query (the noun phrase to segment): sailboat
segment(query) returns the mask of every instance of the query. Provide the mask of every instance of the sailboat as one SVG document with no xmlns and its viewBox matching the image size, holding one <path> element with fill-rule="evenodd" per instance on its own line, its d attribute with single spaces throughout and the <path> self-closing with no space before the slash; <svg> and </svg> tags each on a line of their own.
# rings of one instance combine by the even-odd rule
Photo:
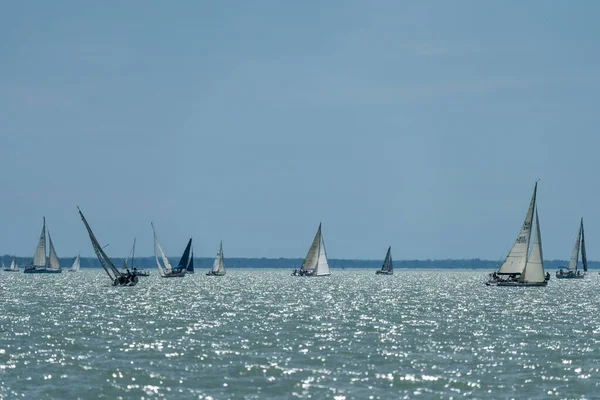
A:
<svg viewBox="0 0 600 400">
<path fill-rule="evenodd" d="M 561 268 L 556 273 L 556 279 L 583 279 L 587 270 L 587 258 L 585 246 L 585 239 L 583 222 L 583 218 L 581 218 L 579 231 L 577 237 L 569 262 L 566 272 Z M 580 251 L 581 255 L 583 268 L 583 274 L 578 268 L 578 261 Z"/>
<path fill-rule="evenodd" d="M 224 257 L 223 252 L 222 241 L 221 241 L 219 249 L 214 261 L 212 269 L 208 271 L 206 275 L 213 276 L 224 276 L 225 274 L 224 263 Z"/>
<path fill-rule="evenodd" d="M 383 264 L 381 269 L 377 271 L 376 270 L 376 275 L 393 275 L 393 268 L 391 252 L 391 246 L 387 249 L 387 253 Z"/>
<path fill-rule="evenodd" d="M 138 277 L 129 272 L 125 273 L 121 273 L 114 265 L 111 259 L 106 254 L 96 238 L 87 221 L 78 206 L 79 214 L 87 230 L 94 250 L 101 265 L 111 280 L 113 286 L 135 286 L 138 282 Z"/>
<path fill-rule="evenodd" d="M 3 267 L 4 271 L 11 272 L 18 272 L 19 270 L 18 266 L 16 262 L 16 257 L 13 257 L 13 258 L 9 267 L 4 268 Z M 2 262 L 2 266 L 4 267 L 4 262 Z"/>
<path fill-rule="evenodd" d="M 175 268 L 172 267 L 159 242 L 153 223 L 151 223 L 154 236 L 154 252 L 159 274 L 162 278 L 183 277 L 186 275 L 186 271 L 189 264 L 189 258 L 192 241 L 191 237 L 178 264 Z M 158 254 L 160 254 L 160 260 L 158 255 Z"/>
<path fill-rule="evenodd" d="M 305 258 L 301 268 L 293 271 L 292 276 L 327 276 L 331 275 L 327 260 L 327 256 L 324 241 L 322 235 L 321 223 L 320 222 L 318 229 L 311 246 Z"/>
<path fill-rule="evenodd" d="M 79 252 L 77 256 L 75 259 L 71 268 L 71 269 L 67 270 L 70 272 L 79 272 L 80 268 L 80 256 Z"/>
<path fill-rule="evenodd" d="M 547 276 L 544 271 L 543 263 L 541 233 L 536 205 L 537 182 L 536 182 L 528 210 L 523 225 L 511 250 L 498 271 L 490 275 L 490 280 L 485 284 L 489 286 L 546 286 L 547 282 Z M 529 256 L 529 246 L 533 220 L 535 210 L 536 226 L 531 254 Z"/>
<path fill-rule="evenodd" d="M 43 227 L 33 259 L 30 265 L 25 266 L 24 273 L 61 273 L 62 271 L 49 231 L 48 232 L 49 253 L 48 260 L 46 257 L 46 231 L 45 216 L 43 222 Z"/>
<path fill-rule="evenodd" d="M 186 273 L 189 274 L 194 274 L 195 270 L 194 272 L 193 252 L 193 246 L 191 250 L 190 260 L 186 269 Z"/>
<path fill-rule="evenodd" d="M 150 275 L 150 271 L 148 271 L 144 269 L 138 269 L 134 266 L 135 254 L 136 238 L 134 238 L 134 241 L 132 249 L 126 259 L 124 260 L 122 268 L 121 267 L 122 272 L 127 271 L 129 270 L 128 265 L 129 256 L 131 255 L 131 270 L 130 272 L 139 277 L 140 276 L 146 277 Z"/>
</svg>

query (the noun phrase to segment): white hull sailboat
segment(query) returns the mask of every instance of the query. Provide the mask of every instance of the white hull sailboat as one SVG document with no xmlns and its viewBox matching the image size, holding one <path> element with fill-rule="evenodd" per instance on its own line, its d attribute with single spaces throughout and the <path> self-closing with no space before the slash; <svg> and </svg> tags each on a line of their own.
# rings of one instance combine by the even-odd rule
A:
<svg viewBox="0 0 600 400">
<path fill-rule="evenodd" d="M 51 239 L 50 233 L 48 231 L 49 255 L 46 259 L 46 231 L 45 216 L 43 222 L 43 227 L 33 259 L 30 265 L 25 266 L 24 273 L 61 273 L 62 271 L 61 266 Z"/>
<path fill-rule="evenodd" d="M 491 274 L 490 278 L 485 284 L 489 286 L 547 286 L 547 277 L 543 267 L 543 262 L 541 232 L 536 207 L 537 182 L 536 182 L 528 210 L 521 230 L 511 250 L 499 270 Z M 536 219 L 536 227 L 531 254 L 529 254 L 529 248 L 534 212 Z"/>
<path fill-rule="evenodd" d="M 16 257 L 13 257 L 11 264 L 9 267 L 4 268 L 4 271 L 9 272 L 19 272 L 20 270 L 16 262 Z M 2 266 L 4 267 L 4 262 L 2 262 Z"/>
<path fill-rule="evenodd" d="M 153 223 L 151 223 L 154 236 L 154 252 L 159 274 L 162 278 L 166 278 L 185 277 L 190 260 L 190 252 L 192 243 L 192 239 L 191 237 L 178 264 L 175 268 L 172 267 L 159 242 Z"/>
<path fill-rule="evenodd" d="M 225 276 L 224 259 L 222 241 L 221 241 L 219 249 L 217 255 L 214 260 L 212 269 L 205 274 L 208 276 Z"/>
<path fill-rule="evenodd" d="M 293 271 L 292 276 L 327 276 L 331 275 L 329 266 L 328 264 L 326 251 L 323 238 L 322 236 L 321 223 L 320 223 L 316 234 L 312 244 L 305 258 L 301 268 Z"/>
<path fill-rule="evenodd" d="M 78 206 L 79 213 L 88 233 L 94 250 L 101 265 L 111 280 L 113 286 L 135 286 L 138 282 L 138 277 L 130 273 L 123 274 L 115 267 L 111 259 L 109 258 L 100 245 L 87 221 Z"/>
<path fill-rule="evenodd" d="M 376 271 L 376 275 L 393 275 L 393 268 L 391 252 L 391 246 L 390 246 L 387 251 L 383 264 L 380 270 Z"/>
<path fill-rule="evenodd" d="M 583 223 L 583 218 L 581 218 L 579 231 L 577 237 L 566 271 L 561 268 L 556 272 L 556 279 L 583 279 L 587 271 L 587 258 L 585 244 L 585 239 Z M 578 268 L 579 252 L 581 254 L 583 269 L 583 274 Z"/>
<path fill-rule="evenodd" d="M 78 252 L 78 254 L 72 265 L 71 269 L 67 270 L 70 272 L 79 272 L 80 268 L 80 255 Z"/>
</svg>

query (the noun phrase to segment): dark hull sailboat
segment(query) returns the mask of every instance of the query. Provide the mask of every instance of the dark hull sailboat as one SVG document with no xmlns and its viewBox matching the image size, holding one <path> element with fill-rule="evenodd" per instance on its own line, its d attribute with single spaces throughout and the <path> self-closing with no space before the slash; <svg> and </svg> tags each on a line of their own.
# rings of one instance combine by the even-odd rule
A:
<svg viewBox="0 0 600 400">
<path fill-rule="evenodd" d="M 390 246 L 387 251 L 385 259 L 381 269 L 377 271 L 376 270 L 376 275 L 393 275 L 393 268 L 391 252 L 391 246 Z"/>
<path fill-rule="evenodd" d="M 138 277 L 128 271 L 126 273 L 122 273 L 115 267 L 113 263 L 103 250 L 96 238 L 87 221 L 78 206 L 79 213 L 87 230 L 94 250 L 101 265 L 111 280 L 113 286 L 135 286 L 138 282 Z"/>
</svg>

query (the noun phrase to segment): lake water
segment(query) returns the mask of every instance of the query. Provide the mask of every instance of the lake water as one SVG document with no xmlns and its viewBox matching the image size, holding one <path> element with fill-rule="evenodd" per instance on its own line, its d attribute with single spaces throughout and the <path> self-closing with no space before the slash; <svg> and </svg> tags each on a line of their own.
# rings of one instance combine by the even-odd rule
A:
<svg viewBox="0 0 600 400">
<path fill-rule="evenodd" d="M 279 399 L 283 398 L 344 399 L 439 398 L 598 398 L 600 394 L 600 277 L 593 271 L 584 281 L 558 281 L 553 277 L 546 288 L 503 288 L 483 286 L 487 271 L 398 270 L 393 277 L 375 276 L 373 270 L 334 270 L 329 278 L 292 277 L 289 270 L 259 269 L 230 269 L 225 277 L 207 277 L 202 272 L 179 279 L 160 279 L 154 271 L 134 288 L 113 288 L 102 269 L 55 275 L 26 275 L 22 273 L 0 273 L 0 398 L 124 398 Z"/>
</svg>

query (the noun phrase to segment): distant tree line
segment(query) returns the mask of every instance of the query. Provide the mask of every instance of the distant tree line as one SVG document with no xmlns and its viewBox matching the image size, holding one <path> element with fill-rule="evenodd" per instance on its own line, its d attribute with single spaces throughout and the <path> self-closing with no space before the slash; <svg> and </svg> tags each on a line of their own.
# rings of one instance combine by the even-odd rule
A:
<svg viewBox="0 0 600 400">
<path fill-rule="evenodd" d="M 428 259 L 426 260 L 394 260 L 394 267 L 400 269 L 477 269 L 496 270 L 499 266 L 497 261 L 474 259 L 454 259 L 434 260 Z M 282 258 L 226 258 L 226 268 L 275 268 L 292 269 L 301 267 L 304 259 Z M 331 268 L 367 268 L 376 269 L 381 267 L 383 260 L 366 260 L 328 259 Z M 134 267 L 147 269 L 156 268 L 156 263 L 154 257 L 139 257 L 134 260 Z M 214 259 L 207 257 L 194 257 L 194 264 L 196 269 L 207 269 L 212 267 Z M 97 258 L 93 257 L 81 257 L 81 268 L 101 268 Z M 563 260 L 544 260 L 544 266 L 546 270 L 552 270 L 566 266 L 568 262 Z M 60 261 L 63 268 L 70 268 L 76 257 L 61 257 Z M 32 262 L 31 257 L 17 257 L 17 263 L 21 267 Z M 5 254 L 0 259 L 6 266 L 10 265 L 13 256 Z M 593 269 L 600 269 L 600 261 L 588 261 L 588 268 Z M 125 258 L 112 258 L 113 262 L 117 268 L 121 268 Z M 172 265 L 177 265 L 179 257 L 169 259 Z M 131 259 L 127 263 L 131 267 Z"/>
</svg>

